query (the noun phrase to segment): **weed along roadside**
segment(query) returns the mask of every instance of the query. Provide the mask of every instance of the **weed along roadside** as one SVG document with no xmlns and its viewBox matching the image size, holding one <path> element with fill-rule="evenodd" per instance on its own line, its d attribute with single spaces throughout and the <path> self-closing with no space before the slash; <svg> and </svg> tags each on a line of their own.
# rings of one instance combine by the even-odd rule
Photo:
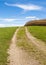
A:
<svg viewBox="0 0 46 65">
<path fill-rule="evenodd" d="M 4 28 L 0 28 L 0 65 L 7 65 L 7 56 L 8 58 L 7 49 L 9 48 L 11 39 L 14 33 L 17 28 L 18 27 L 14 28 L 16 27 L 8 27 Z"/>
</svg>

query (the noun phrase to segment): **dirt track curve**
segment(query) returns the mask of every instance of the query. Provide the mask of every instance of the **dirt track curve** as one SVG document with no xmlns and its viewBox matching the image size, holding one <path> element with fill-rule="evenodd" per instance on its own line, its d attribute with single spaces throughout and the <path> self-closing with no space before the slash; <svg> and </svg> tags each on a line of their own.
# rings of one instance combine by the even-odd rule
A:
<svg viewBox="0 0 46 65">
<path fill-rule="evenodd" d="M 18 28 L 13 36 L 13 38 L 12 38 L 10 47 L 8 51 L 9 56 L 8 59 L 9 62 L 8 65 L 40 65 L 38 60 L 36 60 L 29 56 L 27 53 L 16 46 L 16 37 L 17 33 L 19 30 L 19 28 Z"/>
<path fill-rule="evenodd" d="M 42 52 L 46 53 L 46 47 L 44 42 L 40 40 L 36 39 L 38 38 L 33 37 L 31 33 L 27 30 L 27 27 L 25 27 L 26 34 L 28 38 L 33 44 L 37 46 L 39 50 L 44 51 Z"/>
</svg>

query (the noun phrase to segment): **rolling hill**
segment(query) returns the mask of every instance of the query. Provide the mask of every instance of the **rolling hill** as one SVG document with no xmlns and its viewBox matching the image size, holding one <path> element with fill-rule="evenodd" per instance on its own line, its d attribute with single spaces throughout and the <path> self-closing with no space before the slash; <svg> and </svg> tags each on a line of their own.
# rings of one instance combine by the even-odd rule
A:
<svg viewBox="0 0 46 65">
<path fill-rule="evenodd" d="M 46 19 L 42 19 L 44 20 L 37 20 L 29 21 L 24 25 L 27 26 L 33 26 L 31 25 L 38 26 L 36 25 L 41 26 L 46 26 Z"/>
</svg>

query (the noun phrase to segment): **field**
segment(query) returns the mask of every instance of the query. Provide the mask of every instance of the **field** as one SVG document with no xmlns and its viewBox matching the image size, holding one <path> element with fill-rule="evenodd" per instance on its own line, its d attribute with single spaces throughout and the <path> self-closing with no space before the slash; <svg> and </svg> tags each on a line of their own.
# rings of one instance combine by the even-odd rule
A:
<svg viewBox="0 0 46 65">
<path fill-rule="evenodd" d="M 31 34 L 39 39 L 44 40 L 42 41 L 46 42 L 46 26 L 28 26 L 28 29 L 30 33 L 33 33 Z"/>
<path fill-rule="evenodd" d="M 18 65 L 21 65 L 22 64 L 22 65 L 30 65 L 31 62 L 31 65 L 32 65 L 33 62 L 33 65 L 46 65 L 46 52 L 45 53 L 43 52 L 44 51 L 43 48 L 46 49 L 46 47 L 44 48 L 44 46 L 41 45 L 37 46 L 38 43 L 36 42 L 36 43 L 33 43 L 28 37 L 30 37 L 29 35 L 27 36 L 27 34 L 31 33 L 32 34 L 32 36 L 35 36 L 36 38 L 38 38 L 44 41 L 44 42 L 46 42 L 46 26 L 29 26 L 29 27 L 21 27 L 17 29 L 17 27 L 7 27 L 7 28 L 0 28 L 0 65 L 7 65 L 7 63 L 12 63 L 11 65 L 13 64 L 14 65 L 16 64 L 16 65 L 18 64 Z M 7 53 L 7 49 L 9 51 L 11 50 L 11 52 L 9 54 Z M 16 34 L 15 31 L 17 29 Z M 29 31 L 29 33 L 25 31 Z M 7 62 L 7 60 L 9 59 L 9 61 Z M 41 47 L 42 47 L 42 50 L 41 50 Z M 11 42 L 11 40 L 13 41 Z M 10 60 L 9 58 L 11 58 Z M 8 64 L 8 65 L 10 65 L 10 64 Z M 21 63 L 20 63 L 21 60 Z M 15 35 L 13 36 L 13 35 Z M 32 37 L 31 38 L 32 39 Z M 12 54 L 12 53 L 14 53 Z M 15 33 L 15 34 L 14 34 Z M 12 39 L 13 39 L 13 40 Z M 44 44 L 44 43 L 43 43 Z M 36 44 L 36 45 L 35 45 Z M 40 47 L 40 48 L 39 47 Z M 9 50 L 8 49 L 9 49 Z M 8 58 L 7 58 L 8 57 Z M 16 61 L 16 62 L 15 61 Z"/>
<path fill-rule="evenodd" d="M 8 47 L 9 49 L 10 41 L 16 29 L 15 27 L 9 27 L 5 28 L 0 28 L 0 65 L 7 65 L 7 58 L 8 56 L 7 51 Z"/>
</svg>

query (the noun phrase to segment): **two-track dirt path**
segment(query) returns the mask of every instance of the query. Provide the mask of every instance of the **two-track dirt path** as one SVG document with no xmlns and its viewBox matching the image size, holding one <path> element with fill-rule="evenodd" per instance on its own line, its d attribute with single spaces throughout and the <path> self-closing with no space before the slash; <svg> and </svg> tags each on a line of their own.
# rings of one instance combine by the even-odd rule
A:
<svg viewBox="0 0 46 65">
<path fill-rule="evenodd" d="M 25 27 L 26 34 L 28 38 L 32 43 L 38 47 L 38 49 L 42 51 L 46 54 L 46 47 L 44 42 L 40 40 L 36 39 L 38 38 L 33 37 L 31 33 L 28 31 L 27 27 Z"/>
<path fill-rule="evenodd" d="M 16 41 L 17 37 L 16 39 L 17 32 L 20 30 L 18 29 L 17 29 L 11 41 L 11 43 L 10 47 L 8 51 L 9 56 L 8 59 L 9 62 L 8 65 L 42 65 L 38 63 L 40 62 L 39 61 L 34 59 L 31 57 L 24 51 L 16 46 Z"/>
</svg>

